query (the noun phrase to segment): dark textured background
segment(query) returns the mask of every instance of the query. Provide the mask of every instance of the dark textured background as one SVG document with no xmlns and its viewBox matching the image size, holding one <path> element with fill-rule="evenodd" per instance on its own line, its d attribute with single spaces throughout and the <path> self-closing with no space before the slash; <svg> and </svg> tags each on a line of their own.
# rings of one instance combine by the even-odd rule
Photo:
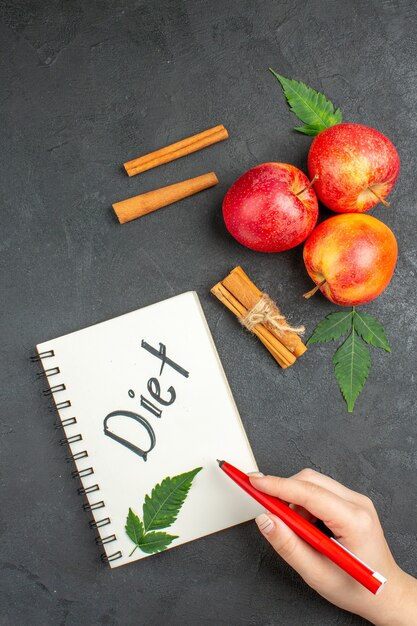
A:
<svg viewBox="0 0 417 626">
<path fill-rule="evenodd" d="M 416 284 L 415 133 L 416 129 L 415 30 L 417 12 L 414 0 L 336 1 L 332 0 L 124 1 L 0 1 L 1 118 L 0 191 L 1 339 L 1 489 L 1 625 L 214 625 L 237 626 L 358 624 L 362 621 L 338 610 L 310 591 L 272 552 L 253 524 L 244 525 L 112 572 L 100 564 L 93 538 L 52 424 L 54 420 L 28 359 L 34 344 L 191 289 L 199 294 L 259 465 L 263 470 L 287 475 L 309 465 L 373 497 L 395 555 L 402 566 L 416 574 L 416 416 L 414 407 L 416 332 L 415 288 Z M 311 139 L 290 131 L 295 121 L 274 78 L 266 71 L 269 66 L 325 92 L 344 111 L 344 119 L 374 126 L 392 138 L 402 158 L 402 174 L 391 196 L 392 208 L 377 207 L 372 213 L 386 222 L 398 236 L 400 253 L 394 279 L 384 294 L 365 309 L 383 321 L 392 346 L 391 356 L 373 349 L 371 374 L 353 415 L 348 415 L 331 371 L 332 346 L 315 346 L 290 370 L 282 372 L 259 343 L 242 331 L 231 315 L 209 294 L 209 288 L 238 263 L 275 297 L 295 323 L 304 322 L 309 330 L 334 307 L 319 295 L 309 303 L 300 297 L 311 285 L 302 264 L 300 248 L 278 255 L 258 254 L 243 248 L 228 236 L 221 218 L 221 201 L 229 185 L 250 166 L 269 160 L 288 161 L 304 169 Z M 221 182 L 217 187 L 123 227 L 116 222 L 110 207 L 114 201 L 215 169 Z M 222 122 L 230 130 L 230 140 L 129 180 L 121 169 L 122 161 Z"/>
</svg>

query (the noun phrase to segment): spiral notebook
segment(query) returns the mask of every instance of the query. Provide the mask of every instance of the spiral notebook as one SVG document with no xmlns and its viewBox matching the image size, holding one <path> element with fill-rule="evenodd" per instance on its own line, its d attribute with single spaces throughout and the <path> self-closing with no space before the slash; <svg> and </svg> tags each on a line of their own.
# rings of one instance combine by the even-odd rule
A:
<svg viewBox="0 0 417 626">
<path fill-rule="evenodd" d="M 104 548 L 102 560 L 115 567 L 149 556 L 152 551 L 144 543 L 167 534 L 174 539 L 163 539 L 155 551 L 171 548 L 251 519 L 259 513 L 260 508 L 219 470 L 215 458 L 224 458 L 245 471 L 257 471 L 257 466 L 196 293 L 188 292 L 161 302 L 38 345 L 35 359 L 41 362 L 49 387 L 44 393 L 53 397 L 63 432 L 61 443 L 69 448 L 69 459 L 74 461 L 76 468 L 72 474 L 82 482 L 77 492 L 85 499 L 84 509 L 94 517 L 89 525 L 97 531 L 96 543 Z M 164 522 L 148 525 L 147 538 L 138 540 L 135 533 L 143 533 L 147 510 L 156 498 L 158 507 L 164 498 L 164 488 L 177 485 L 170 478 L 188 475 L 187 491 L 179 510 L 175 511 L 175 501 L 168 500 L 171 510 Z M 168 520 L 170 528 L 162 528 Z M 132 532 L 140 547 L 134 543 Z"/>
</svg>

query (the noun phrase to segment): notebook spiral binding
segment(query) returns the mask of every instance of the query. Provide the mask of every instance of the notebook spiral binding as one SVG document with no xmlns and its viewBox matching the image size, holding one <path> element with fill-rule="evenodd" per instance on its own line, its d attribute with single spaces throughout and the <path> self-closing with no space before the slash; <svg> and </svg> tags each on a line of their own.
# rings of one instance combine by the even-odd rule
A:
<svg viewBox="0 0 417 626">
<path fill-rule="evenodd" d="M 31 356 L 29 360 L 33 363 L 43 363 L 44 360 L 55 356 L 54 350 L 47 350 Z M 54 394 L 67 390 L 65 383 L 60 383 L 43 390 L 43 395 L 47 397 L 52 397 L 55 401 Z M 44 370 L 36 375 L 38 379 L 47 379 L 60 373 L 60 368 L 56 366 L 49 368 L 44 368 Z M 56 422 L 55 429 L 60 430 L 77 424 L 77 418 L 73 416 Z M 73 435 L 61 438 L 58 444 L 62 446 L 82 441 L 82 434 L 78 433 Z M 83 504 L 82 509 L 87 512 L 92 512 L 105 507 L 105 503 L 102 499 L 96 502 Z M 98 529 L 112 523 L 109 517 L 103 517 L 102 519 L 89 521 L 89 525 L 91 529 Z M 83 478 L 94 474 L 94 467 L 88 467 L 81 470 L 75 470 L 71 472 L 73 478 Z M 100 547 L 118 540 L 115 534 L 111 534 L 105 537 L 95 536 L 95 542 Z M 100 558 L 102 562 L 109 563 L 122 557 L 122 552 L 119 550 L 108 556 L 105 552 L 101 554 Z M 77 493 L 82 496 L 100 490 L 98 483 L 85 487 L 81 487 L 77 489 Z M 74 462 L 84 458 L 88 458 L 88 452 L 85 450 L 66 456 L 66 462 Z M 63 409 L 71 407 L 70 399 L 60 402 L 55 402 L 55 407 L 59 411 Z"/>
</svg>

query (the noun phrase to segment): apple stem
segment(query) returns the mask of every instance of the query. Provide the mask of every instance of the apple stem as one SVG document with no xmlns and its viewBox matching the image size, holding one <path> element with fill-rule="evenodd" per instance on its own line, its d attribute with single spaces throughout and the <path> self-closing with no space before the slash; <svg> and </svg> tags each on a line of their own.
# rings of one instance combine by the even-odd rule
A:
<svg viewBox="0 0 417 626">
<path fill-rule="evenodd" d="M 390 206 L 390 202 L 387 201 L 383 198 L 370 187 L 368 187 L 368 189 L 384 206 L 388 207 Z"/>
<path fill-rule="evenodd" d="M 313 289 L 303 295 L 303 296 L 305 299 L 309 299 L 327 282 L 324 278 L 320 283 L 316 285 Z"/>
<path fill-rule="evenodd" d="M 315 175 L 309 184 L 301 190 L 294 195 L 298 196 L 300 195 L 309 189 L 318 179 L 319 178 L 318 174 L 315 174 Z"/>
</svg>

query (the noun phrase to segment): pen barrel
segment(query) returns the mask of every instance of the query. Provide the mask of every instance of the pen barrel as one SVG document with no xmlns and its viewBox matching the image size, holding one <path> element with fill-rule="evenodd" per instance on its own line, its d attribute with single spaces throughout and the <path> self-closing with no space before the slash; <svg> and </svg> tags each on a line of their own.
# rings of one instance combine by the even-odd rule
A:
<svg viewBox="0 0 417 626">
<path fill-rule="evenodd" d="M 381 590 L 387 580 L 377 572 L 373 570 L 336 540 L 328 537 L 325 534 L 322 542 L 317 546 L 317 550 L 323 554 L 346 572 L 375 595 Z"/>
<path fill-rule="evenodd" d="M 364 563 L 337 541 L 330 538 L 292 509 L 285 503 L 277 498 L 264 493 L 256 489 L 251 483 L 247 475 L 228 463 L 224 461 L 221 466 L 222 470 L 244 490 L 269 511 L 278 517 L 299 536 L 332 561 L 375 595 L 385 583 L 384 578 Z"/>
</svg>

